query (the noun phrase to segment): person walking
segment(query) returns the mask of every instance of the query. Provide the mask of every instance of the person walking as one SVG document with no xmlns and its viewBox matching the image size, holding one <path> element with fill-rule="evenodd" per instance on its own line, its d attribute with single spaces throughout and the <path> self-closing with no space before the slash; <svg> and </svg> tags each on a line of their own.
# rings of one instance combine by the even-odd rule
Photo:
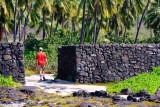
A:
<svg viewBox="0 0 160 107">
<path fill-rule="evenodd" d="M 40 81 L 44 80 L 45 81 L 46 80 L 45 75 L 45 66 L 47 66 L 47 64 L 48 64 L 46 55 L 43 51 L 43 48 L 41 47 L 40 46 L 39 51 L 36 56 L 36 64 L 37 64 L 40 75 Z"/>
</svg>

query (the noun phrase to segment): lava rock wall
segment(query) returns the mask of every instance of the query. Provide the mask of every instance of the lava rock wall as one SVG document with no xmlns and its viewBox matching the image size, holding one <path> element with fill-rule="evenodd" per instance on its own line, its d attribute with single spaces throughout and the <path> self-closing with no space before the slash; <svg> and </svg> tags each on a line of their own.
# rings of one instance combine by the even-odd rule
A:
<svg viewBox="0 0 160 107">
<path fill-rule="evenodd" d="M 61 79 L 65 79 L 65 80 L 70 77 L 74 82 L 81 83 L 90 83 L 109 82 L 123 80 L 136 75 L 143 72 L 148 72 L 152 70 L 152 66 L 156 66 L 160 65 L 160 44 L 108 44 L 104 45 L 89 45 L 69 46 L 63 46 L 59 48 L 58 61 L 59 66 L 58 67 L 58 77 Z"/>
<path fill-rule="evenodd" d="M 14 81 L 19 82 L 24 84 L 25 82 L 25 77 L 24 62 L 24 45 L 21 43 L 0 43 L 0 74 L 6 77 L 7 77 L 11 75 L 12 76 Z"/>
</svg>

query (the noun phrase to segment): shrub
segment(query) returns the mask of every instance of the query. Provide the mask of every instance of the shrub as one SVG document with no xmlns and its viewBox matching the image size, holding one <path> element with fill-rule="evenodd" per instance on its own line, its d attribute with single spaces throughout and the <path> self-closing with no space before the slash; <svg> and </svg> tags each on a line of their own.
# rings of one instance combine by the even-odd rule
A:
<svg viewBox="0 0 160 107">
<path fill-rule="evenodd" d="M 50 37 L 45 39 L 44 41 L 40 40 L 39 40 L 32 34 L 29 35 L 28 38 L 25 43 L 25 68 L 30 69 L 35 69 L 36 65 L 35 64 L 36 61 L 35 58 L 38 51 L 39 47 L 43 47 L 44 50 L 42 50 L 46 53 L 48 61 L 48 66 L 45 68 L 48 70 L 56 70 L 58 65 L 58 47 L 64 45 L 77 44 L 79 40 L 78 32 L 77 31 L 73 32 L 61 30 L 57 30 L 55 33 L 56 36 Z"/>
<path fill-rule="evenodd" d="M 17 83 L 13 81 L 12 76 L 6 77 L 5 77 L 1 75 L 0 76 L 0 86 L 20 86 L 20 83 Z"/>
</svg>

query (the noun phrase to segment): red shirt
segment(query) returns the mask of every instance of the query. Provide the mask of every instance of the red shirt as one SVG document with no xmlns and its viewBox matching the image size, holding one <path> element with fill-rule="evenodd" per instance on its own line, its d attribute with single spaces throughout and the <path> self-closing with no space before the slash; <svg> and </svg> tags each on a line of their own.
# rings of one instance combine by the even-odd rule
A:
<svg viewBox="0 0 160 107">
<path fill-rule="evenodd" d="M 36 56 L 36 60 L 38 61 L 38 65 L 43 66 L 46 64 L 46 54 L 43 52 L 39 52 Z"/>
</svg>

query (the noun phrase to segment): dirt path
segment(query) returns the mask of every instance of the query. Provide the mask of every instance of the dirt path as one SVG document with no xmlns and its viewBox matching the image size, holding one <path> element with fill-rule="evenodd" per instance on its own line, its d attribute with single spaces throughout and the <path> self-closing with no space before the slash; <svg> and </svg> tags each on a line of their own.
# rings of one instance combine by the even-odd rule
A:
<svg viewBox="0 0 160 107">
<path fill-rule="evenodd" d="M 76 91 L 81 90 L 85 90 L 89 92 L 99 91 L 102 90 L 106 91 L 106 87 L 102 86 L 88 85 L 77 85 L 72 82 L 70 82 L 58 79 L 54 80 L 54 78 L 53 74 L 46 74 L 45 76 L 47 80 L 45 81 L 39 81 L 40 78 L 39 75 L 35 75 L 29 76 L 26 77 L 26 84 L 24 85 L 29 86 L 36 86 L 45 91 L 45 92 L 58 94 L 64 96 L 71 94 Z"/>
</svg>

